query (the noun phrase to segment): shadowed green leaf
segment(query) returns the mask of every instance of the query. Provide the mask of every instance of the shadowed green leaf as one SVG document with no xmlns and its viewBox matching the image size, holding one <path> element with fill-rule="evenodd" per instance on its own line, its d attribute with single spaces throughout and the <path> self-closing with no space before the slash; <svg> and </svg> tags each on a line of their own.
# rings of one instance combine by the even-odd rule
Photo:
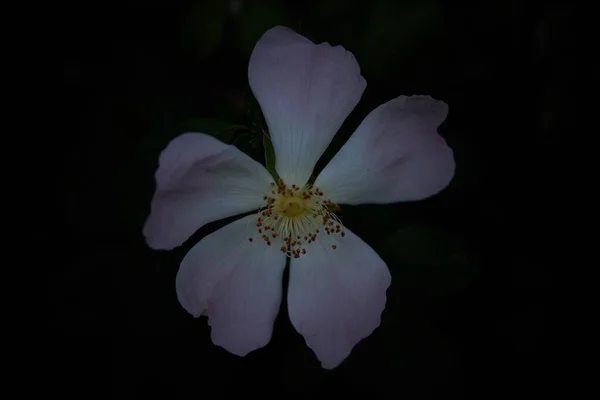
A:
<svg viewBox="0 0 600 400">
<path fill-rule="evenodd" d="M 270 138 L 266 132 L 263 132 L 263 141 L 265 160 L 266 165 L 265 166 L 267 170 L 272 176 L 274 180 L 278 180 L 278 175 L 275 168 L 275 154 L 273 146 L 271 142 Z"/>
</svg>

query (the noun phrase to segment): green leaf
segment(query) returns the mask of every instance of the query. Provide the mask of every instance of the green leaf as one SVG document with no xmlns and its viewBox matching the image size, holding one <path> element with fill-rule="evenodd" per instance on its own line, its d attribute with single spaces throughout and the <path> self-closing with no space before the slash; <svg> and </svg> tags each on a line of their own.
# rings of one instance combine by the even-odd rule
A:
<svg viewBox="0 0 600 400">
<path fill-rule="evenodd" d="M 274 149 L 270 138 L 267 133 L 263 131 L 263 141 L 265 160 L 266 167 L 267 171 L 271 174 L 274 180 L 278 180 L 278 175 L 275 168 L 275 162 L 276 162 Z"/>
<path fill-rule="evenodd" d="M 379 246 L 379 253 L 387 262 L 392 272 L 395 284 L 404 288 L 423 291 L 437 294 L 459 290 L 469 285 L 475 277 L 477 271 L 477 267 L 474 256 L 469 252 L 464 241 L 441 229 L 427 226 L 414 225 L 399 230 L 389 235 Z"/>
</svg>

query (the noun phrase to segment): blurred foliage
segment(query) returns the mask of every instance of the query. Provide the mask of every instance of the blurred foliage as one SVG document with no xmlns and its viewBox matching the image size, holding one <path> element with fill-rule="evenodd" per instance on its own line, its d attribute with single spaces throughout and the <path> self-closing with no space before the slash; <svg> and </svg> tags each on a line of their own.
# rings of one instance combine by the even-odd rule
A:
<svg viewBox="0 0 600 400">
<path fill-rule="evenodd" d="M 298 32 L 312 39 L 319 37 L 333 45 L 342 44 L 346 48 L 353 49 L 367 23 L 365 16 L 365 12 L 368 8 L 365 3 L 355 2 L 350 2 L 342 0 L 327 0 L 313 3 L 310 11 L 300 23 Z"/>
<path fill-rule="evenodd" d="M 366 29 L 361 37 L 355 53 L 358 59 L 362 61 L 361 66 L 366 73 L 375 74 L 383 72 L 388 61 L 395 56 L 411 54 L 410 49 L 432 44 L 425 40 L 428 33 L 435 29 L 440 20 L 440 10 L 438 5 L 435 1 L 429 0 L 396 2 L 385 0 L 378 0 L 373 3 L 367 14 L 368 21 Z"/>
<path fill-rule="evenodd" d="M 264 32 L 276 25 L 280 25 L 289 26 L 290 20 L 288 13 L 281 1 L 273 0 L 247 0 L 241 2 L 241 7 L 236 19 L 239 31 L 239 38 L 241 50 L 245 55 L 249 56 L 254 48 L 255 44 Z"/>
<path fill-rule="evenodd" d="M 473 281 L 477 272 L 477 262 L 469 251 L 464 241 L 439 228 L 422 225 L 413 225 L 398 230 L 388 235 L 378 247 L 378 252 L 388 263 L 393 275 L 395 287 L 415 290 L 436 295 L 463 289 Z"/>
<path fill-rule="evenodd" d="M 232 144 L 238 135 L 247 129 L 246 127 L 230 123 L 214 118 L 192 118 L 182 122 L 181 132 L 197 132 L 206 134 L 214 137 L 227 144 Z"/>
<path fill-rule="evenodd" d="M 192 118 L 183 121 L 181 132 L 197 132 L 206 134 L 216 138 L 224 143 L 233 145 L 250 156 L 262 162 L 262 155 L 259 150 L 264 139 L 265 134 L 257 124 L 253 123 L 248 125 L 242 124 L 235 124 L 214 118 Z"/>
<path fill-rule="evenodd" d="M 192 53 L 199 58 L 204 58 L 210 56 L 217 48 L 221 42 L 223 34 L 224 25 L 227 19 L 229 10 L 227 1 L 219 0 L 207 0 L 195 4 L 185 16 L 181 24 L 181 35 L 184 46 L 190 48 Z"/>
</svg>

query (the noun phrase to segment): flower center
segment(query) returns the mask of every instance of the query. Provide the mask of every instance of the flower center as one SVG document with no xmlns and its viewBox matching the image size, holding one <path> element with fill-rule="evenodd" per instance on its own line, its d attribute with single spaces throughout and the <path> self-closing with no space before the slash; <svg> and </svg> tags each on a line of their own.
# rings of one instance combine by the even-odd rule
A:
<svg viewBox="0 0 600 400">
<path fill-rule="evenodd" d="M 267 204 L 259 212 L 256 224 L 256 236 L 261 239 L 270 247 L 274 242 L 289 257 L 299 258 L 301 254 L 306 254 L 308 245 L 313 245 L 318 242 L 323 243 L 325 237 L 334 234 L 345 236 L 341 222 L 333 212 L 339 210 L 339 206 L 327 199 L 323 198 L 324 194 L 321 190 L 308 184 L 302 188 L 295 185 L 287 186 L 280 178 L 277 183 L 271 183 L 270 193 L 263 197 Z M 248 241 L 252 242 L 256 239 L 250 236 Z M 336 250 L 336 245 L 332 243 L 331 248 Z"/>
<path fill-rule="evenodd" d="M 306 200 L 299 196 L 296 196 L 296 192 L 289 196 L 287 193 L 278 197 L 275 202 L 275 207 L 278 212 L 290 218 L 298 217 L 304 213 L 307 208 Z"/>
</svg>

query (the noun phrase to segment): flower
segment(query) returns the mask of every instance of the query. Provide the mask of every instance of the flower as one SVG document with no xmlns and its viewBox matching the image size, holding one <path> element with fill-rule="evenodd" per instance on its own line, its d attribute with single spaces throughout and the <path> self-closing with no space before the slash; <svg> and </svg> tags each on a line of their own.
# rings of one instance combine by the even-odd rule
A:
<svg viewBox="0 0 600 400">
<path fill-rule="evenodd" d="M 335 214 L 338 204 L 383 204 L 424 199 L 444 189 L 453 178 L 455 164 L 452 151 L 437 133 L 437 127 L 446 119 L 447 105 L 428 96 L 400 96 L 380 106 L 371 112 L 311 185 L 307 184 L 316 163 L 345 119 L 358 103 L 366 85 L 355 57 L 343 48 L 323 43 L 316 45 L 288 28 L 277 26 L 266 32 L 256 45 L 249 62 L 249 83 L 266 119 L 276 158 L 276 169 L 280 177 L 276 183 L 264 167 L 234 147 L 201 133 L 185 133 L 172 140 L 160 155 L 156 177 L 156 190 L 143 232 L 149 247 L 156 249 L 172 249 L 180 245 L 202 226 L 212 221 L 255 210 L 259 211 L 229 224 L 200 240 L 183 259 L 176 280 L 177 296 L 182 306 L 195 317 L 207 315 L 213 343 L 240 357 L 269 343 L 282 298 L 282 280 L 287 256 L 290 260 L 287 308 L 291 322 L 317 356 L 323 368 L 334 368 L 348 356 L 354 346 L 379 326 L 391 277 L 386 265 L 373 249 L 342 224 Z"/>
</svg>

